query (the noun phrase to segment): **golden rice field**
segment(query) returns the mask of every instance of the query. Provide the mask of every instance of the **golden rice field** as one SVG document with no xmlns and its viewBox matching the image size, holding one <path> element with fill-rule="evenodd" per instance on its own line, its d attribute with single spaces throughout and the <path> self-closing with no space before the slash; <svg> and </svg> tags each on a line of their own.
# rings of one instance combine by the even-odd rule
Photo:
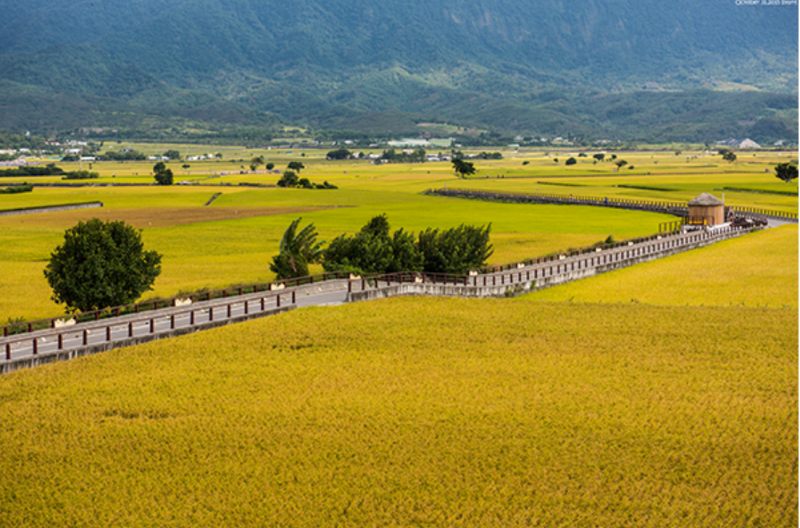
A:
<svg viewBox="0 0 800 528">
<path fill-rule="evenodd" d="M 601 303 L 621 303 L 638 302 L 656 305 L 683 305 L 726 306 L 733 305 L 783 307 L 798 307 L 798 225 L 786 225 L 781 227 L 754 233 L 662 259 L 603 274 L 588 280 L 574 282 L 538 291 L 528 295 L 535 300 Z"/>
<path fill-rule="evenodd" d="M 620 239 L 651 234 L 674 217 L 628 211 L 489 203 L 421 196 L 423 190 L 448 186 L 512 192 L 536 192 L 679 201 L 710 191 L 730 203 L 797 212 L 797 183 L 783 184 L 768 171 L 776 163 L 796 157 L 796 151 L 743 153 L 732 165 L 704 151 L 685 149 L 678 157 L 671 151 L 617 153 L 635 168 L 616 170 L 615 164 L 578 156 L 578 150 L 504 149 L 504 159 L 475 161 L 478 173 L 468 180 L 456 179 L 448 162 L 376 165 L 363 161 L 325 161 L 325 150 L 250 150 L 238 147 L 122 143 L 116 148 L 131 147 L 153 155 L 172 147 L 187 155 L 221 152 L 224 159 L 198 162 L 170 162 L 178 180 L 194 181 L 203 185 L 181 186 L 37 188 L 31 193 L 0 196 L 0 210 L 100 200 L 104 208 L 0 218 L 0 321 L 49 317 L 64 313 L 51 299 L 42 271 L 51 252 L 61 241 L 65 229 L 96 216 L 108 220 L 124 220 L 142 229 L 146 245 L 164 255 L 162 274 L 147 297 L 170 297 L 180 292 L 273 280 L 267 267 L 285 227 L 299 216 L 315 224 L 323 241 L 356 231 L 373 216 L 387 213 L 393 227 L 417 232 L 428 227 L 448 228 L 462 223 L 491 224 L 495 252 L 489 264 L 500 264 L 596 243 L 610 235 Z M 333 191 L 311 191 L 245 187 L 238 184 L 275 185 L 278 175 L 249 171 L 248 160 L 260 154 L 280 168 L 295 159 L 307 165 L 301 174 L 315 182 L 328 181 L 340 187 Z M 100 173 L 99 183 L 152 183 L 152 162 L 96 162 L 90 169 Z M 573 167 L 563 165 L 569 155 L 579 160 Z M 27 178 L 40 183 L 58 178 Z M 204 205 L 218 192 L 220 196 L 210 205 Z M 64 168 L 73 171 L 78 164 L 64 164 Z"/>
<path fill-rule="evenodd" d="M 275 185 L 280 175 L 266 173 L 263 167 L 255 172 L 249 170 L 249 160 L 259 155 L 274 163 L 276 170 L 284 169 L 289 161 L 302 161 L 306 167 L 300 175 L 318 183 L 328 181 L 342 188 L 415 193 L 447 184 L 473 188 L 525 192 L 543 192 L 681 201 L 690 199 L 703 192 L 725 193 L 727 202 L 732 205 L 747 205 L 784 210 L 796 210 L 798 182 L 783 183 L 771 172 L 775 164 L 797 159 L 797 151 L 780 151 L 739 152 L 735 163 L 724 162 L 720 156 L 703 150 L 685 149 L 677 156 L 671 151 L 639 151 L 617 152 L 618 159 L 625 159 L 629 164 L 619 170 L 611 161 L 597 162 L 592 156 L 596 149 L 563 148 L 557 149 L 503 149 L 503 160 L 475 160 L 476 174 L 467 180 L 456 179 L 449 162 L 375 165 L 367 161 L 325 161 L 326 149 L 284 150 L 252 149 L 186 145 L 170 145 L 186 155 L 221 149 L 223 160 L 215 160 L 167 163 L 175 175 L 175 183 L 185 181 L 209 186 L 250 184 Z M 95 162 L 90 169 L 101 174 L 96 183 L 153 183 L 152 170 L 153 162 Z M 167 144 L 120 144 L 151 154 L 162 153 Z M 60 163 L 67 170 L 77 170 L 78 163 Z M 60 177 L 36 178 L 37 182 L 60 181 Z M 576 164 L 566 167 L 565 162 L 570 156 L 577 160 Z M 364 154 L 379 153 L 383 150 L 363 149 Z M 467 154 L 479 152 L 484 149 L 464 149 Z M 21 181 L 26 178 L 10 178 L 3 181 Z M 431 154 L 447 149 L 430 148 Z M 796 196 L 783 196 L 775 193 L 792 193 Z M 0 209 L 3 209 L 3 196 L 0 196 Z"/>
<path fill-rule="evenodd" d="M 798 227 L 784 226 L 514 299 L 482 300 L 407 298 L 311 309 L 0 376 L 0 526 L 29 527 L 76 526 L 303 526 L 794 527 L 798 522 Z M 44 317 L 63 313 L 51 300 L 41 270 L 66 229 L 92 216 L 129 222 L 142 229 L 145 245 L 164 254 L 163 271 L 151 296 L 272 279 L 267 265 L 287 224 L 299 216 L 316 225 L 322 240 L 357 231 L 372 216 L 386 212 L 393 227 L 409 230 L 491 222 L 496 264 L 592 244 L 611 234 L 619 239 L 654 233 L 669 216 L 594 208 L 492 203 L 422 196 L 420 191 L 445 185 L 483 189 L 685 201 L 701 192 L 724 193 L 728 202 L 797 212 L 797 191 L 797 183 L 783 184 L 764 169 L 798 153 L 758 152 L 728 164 L 701 151 L 623 153 L 633 170 L 580 158 L 576 166 L 563 166 L 570 151 L 504 151 L 506 160 L 476 163 L 480 173 L 468 181 L 455 178 L 448 164 L 374 166 L 359 162 L 324 162 L 324 151 L 249 151 L 244 148 L 122 144 L 153 154 L 175 147 L 187 154 L 222 151 L 224 159 L 174 169 L 178 180 L 195 178 L 208 186 L 41 188 L 25 194 L 0 196 L 0 209 L 100 200 L 103 209 L 0 218 L 0 319 Z M 241 173 L 250 158 L 261 153 L 280 168 L 304 154 L 304 176 L 340 186 L 335 192 L 242 187 L 238 183 L 274 184 L 275 175 Z M 152 163 L 96 163 L 102 182 L 149 182 Z"/>
<path fill-rule="evenodd" d="M 341 234 L 357 232 L 371 217 L 386 213 L 394 229 L 418 232 L 428 227 L 448 228 L 462 224 L 492 224 L 492 240 L 495 250 L 490 263 L 500 264 L 575 247 L 582 247 L 601 241 L 611 234 L 618 238 L 641 236 L 657 231 L 659 223 L 673 219 L 661 214 L 552 206 L 533 207 L 424 196 L 408 192 L 344 189 L 333 191 L 309 191 L 278 189 L 172 187 L 168 189 L 153 187 L 89 187 L 77 189 L 39 189 L 25 195 L 0 195 L 0 202 L 11 196 L 22 196 L 24 206 L 98 200 L 104 203 L 103 208 L 0 217 L 0 324 L 11 318 L 36 319 L 60 315 L 65 311 L 50 300 L 51 292 L 42 272 L 52 251 L 62 242 L 65 229 L 96 216 L 104 220 L 124 220 L 142 229 L 145 246 L 164 255 L 161 273 L 148 297 L 171 297 L 181 292 L 274 280 L 268 265 L 287 226 L 298 217 L 315 224 L 322 240 L 330 241 Z M 204 206 L 215 192 L 223 193 L 210 206 Z M 318 266 L 311 271 L 322 272 Z"/>
<path fill-rule="evenodd" d="M 788 527 L 797 526 L 798 352 L 797 308 L 679 307 L 553 303 L 533 300 L 477 300 L 404 298 L 331 308 L 315 308 L 0 377 L 0 516 L 5 526 L 430 526 Z"/>
</svg>

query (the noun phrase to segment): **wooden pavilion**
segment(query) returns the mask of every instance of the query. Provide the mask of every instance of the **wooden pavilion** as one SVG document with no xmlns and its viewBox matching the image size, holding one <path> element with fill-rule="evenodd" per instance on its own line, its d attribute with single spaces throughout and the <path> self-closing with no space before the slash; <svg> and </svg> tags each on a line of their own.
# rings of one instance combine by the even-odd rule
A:
<svg viewBox="0 0 800 528">
<path fill-rule="evenodd" d="M 691 225 L 705 225 L 710 226 L 719 225 L 725 223 L 725 207 L 723 201 L 708 193 L 703 193 L 692 200 L 688 202 L 689 215 L 687 223 Z"/>
</svg>

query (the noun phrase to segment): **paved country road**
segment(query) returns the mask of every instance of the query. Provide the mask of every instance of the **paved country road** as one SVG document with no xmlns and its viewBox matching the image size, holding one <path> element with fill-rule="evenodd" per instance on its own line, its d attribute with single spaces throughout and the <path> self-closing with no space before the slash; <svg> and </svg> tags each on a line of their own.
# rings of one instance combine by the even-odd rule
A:
<svg viewBox="0 0 800 528">
<path fill-rule="evenodd" d="M 63 326 L 0 337 L 0 373 L 100 352 L 113 348 L 132 345 L 175 336 L 304 307 L 336 304 L 403 294 L 481 297 L 499 297 L 519 294 L 613 270 L 710 244 L 747 233 L 752 229 L 725 228 L 650 237 L 637 243 L 625 243 L 612 248 L 589 248 L 572 255 L 557 255 L 499 267 L 478 275 L 441 275 L 407 272 L 368 278 L 336 279 L 320 281 L 291 288 L 238 295 L 75 324 L 71 319 Z M 16 328 L 26 329 L 24 323 Z"/>
</svg>

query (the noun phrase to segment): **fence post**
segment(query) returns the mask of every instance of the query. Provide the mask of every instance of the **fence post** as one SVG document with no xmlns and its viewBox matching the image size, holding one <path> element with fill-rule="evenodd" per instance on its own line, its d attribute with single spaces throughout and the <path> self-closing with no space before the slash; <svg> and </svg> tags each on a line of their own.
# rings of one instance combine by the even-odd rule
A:
<svg viewBox="0 0 800 528">
<path fill-rule="evenodd" d="M 227 317 L 230 318 L 231 318 L 232 314 L 232 306 L 230 303 L 227 307 Z"/>
<path fill-rule="evenodd" d="M 154 318 L 151 318 L 150 321 L 150 333 L 154 333 L 155 329 L 155 327 Z"/>
<path fill-rule="evenodd" d="M 106 327 L 106 341 L 111 341 L 111 327 L 110 325 Z"/>
<path fill-rule="evenodd" d="M 11 345 L 12 344 L 8 343 L 6 345 L 6 360 L 11 360 Z"/>
<path fill-rule="evenodd" d="M 296 304 L 296 291 L 292 291 L 292 304 Z"/>
<path fill-rule="evenodd" d="M 58 350 L 61 350 L 63 347 L 63 334 L 58 334 Z"/>
<path fill-rule="evenodd" d="M 214 318 L 214 307 L 212 306 L 210 307 L 209 308 L 209 322 L 213 322 Z"/>
<path fill-rule="evenodd" d="M 191 310 L 190 315 L 190 326 L 194 326 L 195 324 L 195 311 L 193 310 Z"/>
<path fill-rule="evenodd" d="M 281 307 L 281 303 L 280 294 L 278 294 L 277 297 L 277 307 L 279 308 Z"/>
<path fill-rule="evenodd" d="M 88 330 L 86 329 L 84 329 L 83 334 L 83 344 L 84 346 L 88 345 Z"/>
<path fill-rule="evenodd" d="M 175 315 L 173 314 L 170 319 L 170 328 L 173 329 L 175 328 Z"/>
<path fill-rule="evenodd" d="M 33 354 L 36 355 L 38 354 L 38 342 L 37 338 L 34 338 L 32 342 L 33 350 Z"/>
</svg>

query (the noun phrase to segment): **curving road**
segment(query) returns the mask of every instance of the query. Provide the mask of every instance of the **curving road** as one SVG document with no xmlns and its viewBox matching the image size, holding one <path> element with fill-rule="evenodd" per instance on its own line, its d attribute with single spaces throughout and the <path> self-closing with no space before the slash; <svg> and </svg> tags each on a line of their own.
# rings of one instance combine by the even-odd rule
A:
<svg viewBox="0 0 800 528">
<path fill-rule="evenodd" d="M 114 348 L 180 335 L 244 320 L 276 314 L 291 309 L 313 306 L 337 305 L 357 299 L 378 298 L 371 293 L 401 294 L 391 288 L 403 282 L 419 286 L 412 293 L 482 297 L 513 295 L 585 277 L 691 249 L 750 232 L 746 229 L 726 229 L 669 235 L 637 243 L 570 256 L 555 256 L 543 262 L 504 266 L 490 273 L 478 275 L 448 277 L 407 273 L 367 279 L 334 279 L 282 290 L 253 293 L 93 321 L 4 337 L 0 337 L 0 373 L 100 352 Z"/>
</svg>

